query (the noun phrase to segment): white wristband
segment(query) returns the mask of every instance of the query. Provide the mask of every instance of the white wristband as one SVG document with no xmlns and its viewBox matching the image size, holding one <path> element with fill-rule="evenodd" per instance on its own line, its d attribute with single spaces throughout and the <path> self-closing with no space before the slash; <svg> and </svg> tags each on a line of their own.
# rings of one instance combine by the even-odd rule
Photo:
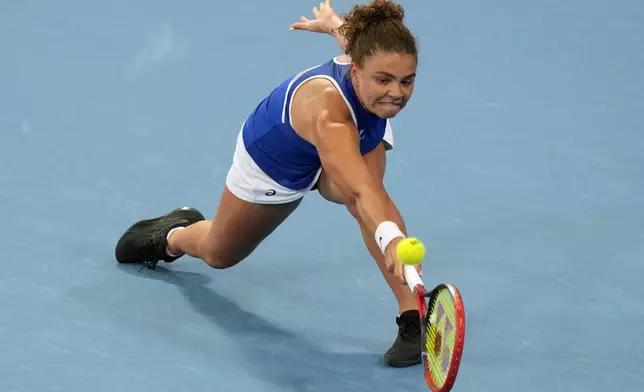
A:
<svg viewBox="0 0 644 392">
<path fill-rule="evenodd" d="M 390 242 L 396 238 L 405 238 L 405 236 L 399 228 L 396 223 L 389 221 L 384 221 L 379 224 L 375 232 L 375 239 L 383 254 L 384 254 L 386 249 Z"/>
</svg>

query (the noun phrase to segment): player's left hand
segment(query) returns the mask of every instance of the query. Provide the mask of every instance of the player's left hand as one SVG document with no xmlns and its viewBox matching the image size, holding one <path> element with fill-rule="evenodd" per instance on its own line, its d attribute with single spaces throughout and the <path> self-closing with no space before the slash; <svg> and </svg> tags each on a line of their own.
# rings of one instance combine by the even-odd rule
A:
<svg viewBox="0 0 644 392">
<path fill-rule="evenodd" d="M 334 11 L 331 6 L 331 0 L 326 0 L 320 3 L 319 8 L 314 6 L 313 11 L 314 19 L 309 19 L 303 16 L 300 18 L 300 22 L 293 23 L 289 27 L 290 30 L 303 30 L 313 32 L 324 33 L 332 35 L 334 30 L 341 26 L 344 22 Z"/>
</svg>

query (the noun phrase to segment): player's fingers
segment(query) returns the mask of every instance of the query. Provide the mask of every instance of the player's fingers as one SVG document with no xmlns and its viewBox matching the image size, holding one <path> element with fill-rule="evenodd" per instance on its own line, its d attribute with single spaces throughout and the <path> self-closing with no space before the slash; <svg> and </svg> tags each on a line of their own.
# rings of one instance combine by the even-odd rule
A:
<svg viewBox="0 0 644 392">
<path fill-rule="evenodd" d="M 401 272 L 402 272 L 400 264 L 396 264 L 395 268 L 394 269 L 394 278 L 398 279 L 397 280 L 402 282 L 402 276 Z"/>
<path fill-rule="evenodd" d="M 289 26 L 289 30 L 308 30 L 308 24 L 310 21 L 306 18 L 302 17 L 301 20 L 303 21 L 294 23 Z"/>
<path fill-rule="evenodd" d="M 393 274 L 395 271 L 395 265 L 389 257 L 386 257 L 385 262 L 387 271 Z"/>
<path fill-rule="evenodd" d="M 404 269 L 402 265 L 400 264 L 396 266 L 395 277 L 400 280 L 401 284 L 406 284 L 406 281 L 404 275 Z"/>
<path fill-rule="evenodd" d="M 313 7 L 312 12 L 315 17 L 315 18 L 319 18 L 320 11 L 319 11 L 317 7 Z"/>
</svg>

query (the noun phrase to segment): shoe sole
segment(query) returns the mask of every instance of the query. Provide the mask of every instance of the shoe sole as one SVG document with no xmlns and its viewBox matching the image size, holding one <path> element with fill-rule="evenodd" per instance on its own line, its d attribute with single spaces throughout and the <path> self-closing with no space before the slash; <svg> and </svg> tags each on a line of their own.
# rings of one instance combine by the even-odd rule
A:
<svg viewBox="0 0 644 392">
<path fill-rule="evenodd" d="M 422 364 L 422 359 L 418 359 L 418 360 L 399 362 L 395 363 L 389 362 L 387 362 L 388 365 L 394 368 L 402 368 L 414 366 Z"/>
</svg>

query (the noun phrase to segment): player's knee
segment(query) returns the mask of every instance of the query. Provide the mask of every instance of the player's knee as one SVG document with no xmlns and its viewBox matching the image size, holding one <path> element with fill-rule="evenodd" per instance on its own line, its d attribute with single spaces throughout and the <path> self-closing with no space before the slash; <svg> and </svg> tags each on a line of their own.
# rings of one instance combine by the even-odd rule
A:
<svg viewBox="0 0 644 392">
<path fill-rule="evenodd" d="M 330 194 L 321 190 L 319 190 L 320 195 L 326 200 L 332 203 L 339 204 L 344 204 L 342 201 L 337 198 L 333 197 L 334 196 Z"/>
<path fill-rule="evenodd" d="M 319 192 L 323 198 L 330 202 L 341 205 L 345 206 L 351 214 L 352 216 L 357 217 L 357 211 L 356 202 L 355 198 L 346 195 L 339 191 L 339 190 L 333 183 L 329 182 L 326 186 L 322 186 L 319 188 Z"/>
<path fill-rule="evenodd" d="M 320 195 L 326 200 L 333 203 L 338 204 L 345 204 L 345 201 L 341 191 L 330 179 L 323 170 L 318 181 L 317 189 Z"/>
<path fill-rule="evenodd" d="M 201 257 L 204 262 L 209 266 L 216 269 L 226 269 L 232 267 L 240 262 L 242 260 L 238 257 L 234 257 L 227 252 L 223 252 L 219 247 L 213 244 L 208 243 L 202 245 Z"/>
<path fill-rule="evenodd" d="M 339 192 L 334 192 L 334 189 L 330 182 L 329 183 L 321 184 L 318 189 L 319 194 L 326 200 L 333 203 L 338 204 L 345 204 Z"/>
<path fill-rule="evenodd" d="M 235 260 L 231 258 L 222 257 L 219 255 L 211 253 L 207 253 L 203 258 L 204 262 L 209 266 L 216 269 L 226 269 L 232 267 L 240 261 Z"/>
</svg>

